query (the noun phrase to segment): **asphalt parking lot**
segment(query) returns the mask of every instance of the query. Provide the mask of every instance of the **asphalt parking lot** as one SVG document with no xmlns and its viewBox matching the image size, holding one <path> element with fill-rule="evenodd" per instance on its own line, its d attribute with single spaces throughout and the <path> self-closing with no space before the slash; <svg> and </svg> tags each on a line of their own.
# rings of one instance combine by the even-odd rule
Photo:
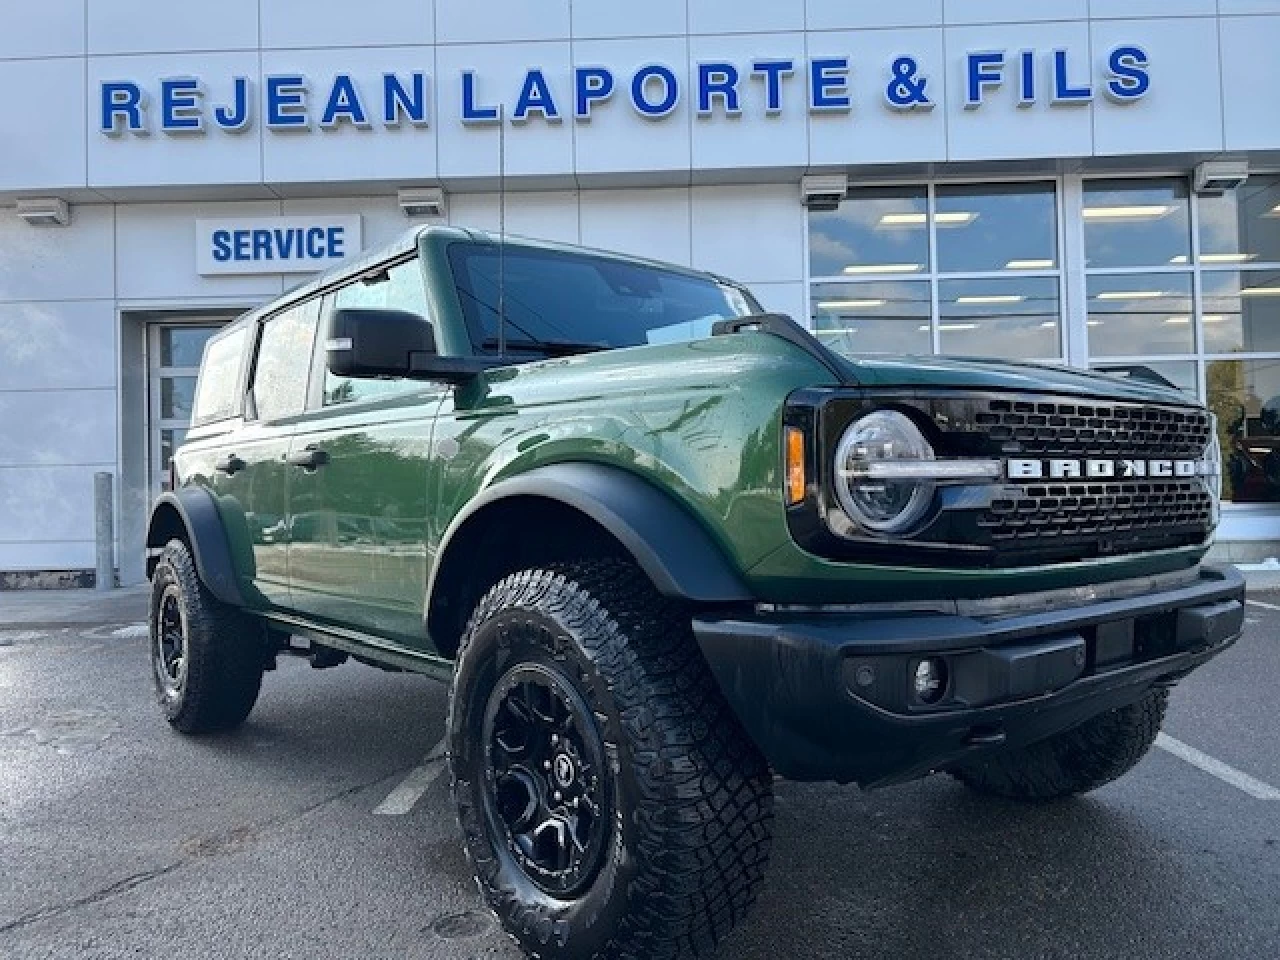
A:
<svg viewBox="0 0 1280 960">
<path fill-rule="evenodd" d="M 352 665 L 319 672 L 291 659 L 269 678 L 249 724 L 233 735 L 190 741 L 170 732 L 153 703 L 142 627 L 125 617 L 118 622 L 0 628 L 0 957 L 369 958 L 519 957 L 478 901 L 461 848 L 442 763 L 431 754 L 442 733 L 446 691 L 430 680 Z M 1275 958 L 1280 947 L 1280 594 L 1255 593 L 1244 639 L 1176 690 L 1162 743 L 1132 774 L 1088 797 L 1052 807 L 1028 808 L 977 798 L 944 775 L 874 794 L 826 785 L 779 783 L 774 857 L 764 898 L 720 954 L 736 958 L 1131 958 Z"/>
</svg>

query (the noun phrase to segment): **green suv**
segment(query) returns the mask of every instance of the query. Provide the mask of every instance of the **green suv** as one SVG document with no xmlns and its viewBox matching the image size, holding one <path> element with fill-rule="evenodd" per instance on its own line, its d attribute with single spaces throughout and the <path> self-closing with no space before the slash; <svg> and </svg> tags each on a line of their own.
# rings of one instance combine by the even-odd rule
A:
<svg viewBox="0 0 1280 960">
<path fill-rule="evenodd" d="M 1091 790 L 1134 767 L 1158 734 L 1171 686 L 1236 640 L 1244 623 L 1240 574 L 1200 564 L 1218 520 L 1219 445 L 1214 417 L 1144 369 L 1122 378 L 999 361 L 841 356 L 786 317 L 763 313 L 747 289 L 721 277 L 619 255 L 433 226 L 310 283 L 229 325 L 206 346 L 191 430 L 149 522 L 151 651 L 156 687 L 168 721 L 184 734 L 229 729 L 245 720 L 277 655 L 302 653 L 320 668 L 348 660 L 433 675 L 452 685 L 446 744 L 461 831 L 482 892 L 509 932 L 537 957 L 663 958 L 704 954 L 718 944 L 757 896 L 769 857 L 774 777 L 884 786 L 943 770 L 983 794 L 1040 802 Z"/>
</svg>

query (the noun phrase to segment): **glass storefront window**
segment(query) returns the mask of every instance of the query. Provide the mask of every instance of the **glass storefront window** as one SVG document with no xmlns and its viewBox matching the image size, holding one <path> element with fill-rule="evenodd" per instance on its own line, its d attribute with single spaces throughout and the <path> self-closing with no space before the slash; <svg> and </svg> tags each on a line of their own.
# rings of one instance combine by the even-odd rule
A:
<svg viewBox="0 0 1280 960">
<path fill-rule="evenodd" d="M 1189 263 L 1190 243 L 1188 185 L 1185 179 L 1163 180 L 1091 180 L 1085 182 L 1083 212 L 1086 262 L 1090 268 L 1149 267 Z"/>
<path fill-rule="evenodd" d="M 1202 319 L 1204 334 L 1204 348 L 1207 353 L 1264 352 L 1280 352 L 1280 271 L 1207 271 L 1202 274 Z"/>
<path fill-rule="evenodd" d="M 937 186 L 935 215 L 938 268 L 940 272 L 980 272 L 1004 270 L 1052 270 L 1057 268 L 1057 223 L 1054 184 L 1022 184 Z"/>
<path fill-rule="evenodd" d="M 166 326 L 160 330 L 160 364 L 165 367 L 199 367 L 205 343 L 217 328 L 211 327 L 183 326 Z"/>
<path fill-rule="evenodd" d="M 830 347 L 847 354 L 879 352 L 921 354 L 931 354 L 930 313 L 930 286 L 928 281 L 876 281 L 868 282 L 814 285 L 812 289 L 812 327 L 816 335 Z"/>
<path fill-rule="evenodd" d="M 894 275 L 924 274 L 930 269 L 929 256 L 927 190 L 923 186 L 855 189 L 836 211 L 815 211 L 809 215 L 809 244 L 810 274 L 813 278 L 883 274 Z"/>
<path fill-rule="evenodd" d="M 1091 357 L 1185 354 L 1194 352 L 1192 281 L 1189 274 L 1178 273 L 1092 275 L 1087 278 L 1087 321 L 1089 352 Z"/>
<path fill-rule="evenodd" d="M 1241 187 L 1217 197 L 1207 196 L 1197 198 L 1199 226 L 1200 262 L 1205 267 L 1240 265 L 1259 263 L 1280 263 L 1280 176 L 1252 176 Z"/>
<path fill-rule="evenodd" d="M 1206 367 L 1208 405 L 1218 417 L 1218 427 L 1223 456 L 1223 499 L 1239 503 L 1280 501 L 1280 359 L 1260 360 L 1210 360 Z"/>
<path fill-rule="evenodd" d="M 166 377 L 161 378 L 161 417 L 165 419 L 191 419 L 192 410 L 197 381 L 196 377 Z"/>
<path fill-rule="evenodd" d="M 1061 352 L 1059 293 L 1057 277 L 1020 277 L 981 279 L 941 279 L 938 286 L 940 344 L 942 353 L 1022 359 L 1057 358 Z"/>
</svg>

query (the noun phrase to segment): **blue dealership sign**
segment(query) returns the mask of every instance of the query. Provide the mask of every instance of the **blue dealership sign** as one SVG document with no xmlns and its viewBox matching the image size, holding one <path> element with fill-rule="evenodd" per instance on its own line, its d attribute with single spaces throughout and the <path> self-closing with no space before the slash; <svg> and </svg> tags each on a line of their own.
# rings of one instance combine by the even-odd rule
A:
<svg viewBox="0 0 1280 960">
<path fill-rule="evenodd" d="M 897 111 L 930 111 L 940 95 L 922 58 L 905 53 L 880 66 L 856 65 L 846 56 L 756 58 L 744 63 L 714 60 L 696 62 L 686 82 L 682 69 L 656 62 L 623 71 L 601 64 L 576 65 L 565 75 L 555 75 L 535 65 L 505 90 L 473 69 L 461 71 L 458 101 L 440 105 L 450 120 L 469 125 L 559 123 L 568 118 L 585 125 L 600 110 L 628 109 L 649 120 L 662 121 L 687 99 L 699 117 L 781 114 L 785 86 L 803 83 L 810 114 L 850 113 L 858 84 L 874 84 L 885 107 Z M 296 73 L 266 74 L 258 85 L 249 76 L 230 77 L 230 96 L 212 99 L 201 77 L 167 77 L 149 85 L 135 79 L 107 80 L 100 84 L 98 127 L 105 136 L 146 135 L 156 131 L 175 136 L 244 132 L 260 122 L 269 130 L 283 133 L 349 127 L 359 130 L 430 126 L 432 78 L 425 70 L 362 77 L 341 71 L 322 78 Z M 1089 104 L 1099 92 L 1115 103 L 1133 103 L 1150 92 L 1150 60 L 1142 46 L 1127 43 L 1109 50 L 1096 69 L 1085 58 L 1065 49 L 1044 51 L 992 49 L 966 52 L 960 62 L 964 108 L 981 110 L 1002 87 L 1016 91 L 1019 108 L 1043 103 L 1051 107 Z"/>
</svg>

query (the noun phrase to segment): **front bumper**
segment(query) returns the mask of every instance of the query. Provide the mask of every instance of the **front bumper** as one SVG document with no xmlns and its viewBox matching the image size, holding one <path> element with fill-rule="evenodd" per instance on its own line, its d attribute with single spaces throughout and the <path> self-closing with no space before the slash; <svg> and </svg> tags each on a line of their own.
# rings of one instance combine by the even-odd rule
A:
<svg viewBox="0 0 1280 960">
<path fill-rule="evenodd" d="M 1125 597 L 1124 584 L 1109 586 L 1108 599 L 1010 614 L 920 612 L 907 605 L 852 610 L 756 611 L 748 615 L 700 615 L 693 620 L 694 632 L 723 692 L 743 724 L 778 773 L 790 779 L 854 781 L 868 787 L 903 781 L 997 750 L 1029 744 L 1139 699 L 1154 688 L 1170 685 L 1233 643 L 1243 628 L 1244 581 L 1236 569 L 1200 567 L 1173 586 Z M 916 664 L 927 656 L 943 660 L 949 677 L 943 698 L 932 706 L 914 700 L 909 683 Z"/>
</svg>

